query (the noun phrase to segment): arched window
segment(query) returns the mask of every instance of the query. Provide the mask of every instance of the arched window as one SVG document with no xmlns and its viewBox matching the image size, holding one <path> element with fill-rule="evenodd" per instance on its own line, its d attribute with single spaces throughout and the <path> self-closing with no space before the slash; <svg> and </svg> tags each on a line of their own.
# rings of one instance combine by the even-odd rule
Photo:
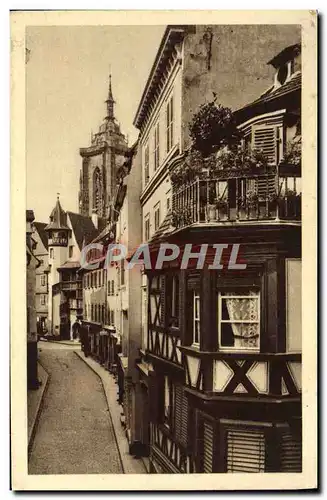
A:
<svg viewBox="0 0 327 500">
<path fill-rule="evenodd" d="M 96 210 L 98 215 L 101 215 L 101 211 L 102 191 L 102 182 L 100 169 L 98 167 L 94 170 L 93 177 L 93 209 L 95 209 Z"/>
</svg>

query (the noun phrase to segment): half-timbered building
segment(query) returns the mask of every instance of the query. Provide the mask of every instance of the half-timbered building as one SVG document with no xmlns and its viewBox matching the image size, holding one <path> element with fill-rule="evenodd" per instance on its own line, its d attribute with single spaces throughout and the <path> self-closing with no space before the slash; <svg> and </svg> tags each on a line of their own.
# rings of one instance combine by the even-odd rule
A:
<svg viewBox="0 0 327 500">
<path fill-rule="evenodd" d="M 300 45 L 293 43 L 268 62 L 274 75 L 273 84 L 258 98 L 243 106 L 234 113 L 242 137 L 241 150 L 260 150 L 266 160 L 265 166 L 247 169 L 241 162 L 231 168 L 215 168 L 216 176 L 206 177 L 198 174 L 192 182 L 171 186 L 171 207 L 150 239 L 152 262 L 156 259 L 160 243 L 167 242 L 176 244 L 182 252 L 193 252 L 183 270 L 180 259 L 164 263 L 162 269 L 147 269 L 147 302 L 146 335 L 137 365 L 140 385 L 145 388 L 144 414 L 149 422 L 150 471 L 160 473 L 301 471 L 301 157 L 301 78 Z M 184 61 L 196 57 L 190 50 L 198 33 L 168 28 L 162 51 L 151 74 L 136 120 L 141 129 L 141 140 L 163 91 L 160 86 L 157 94 L 149 92 L 158 66 L 163 70 L 171 52 L 181 59 L 182 108 L 188 101 L 186 79 Z M 184 167 L 183 139 L 176 154 L 165 166 L 164 172 Z M 205 246 L 204 266 L 198 265 L 200 245 Z M 210 42 L 205 32 L 201 32 L 204 48 Z M 144 167 L 148 173 L 148 153 L 145 145 Z M 166 111 L 167 127 L 171 116 L 168 102 Z M 221 257 L 217 263 L 217 245 L 221 245 Z M 210 67 L 210 54 L 201 62 Z M 148 236 L 146 215 L 143 210 L 144 228 Z M 162 186 L 154 173 L 153 185 Z M 148 189 L 146 185 L 141 196 L 145 198 Z"/>
</svg>

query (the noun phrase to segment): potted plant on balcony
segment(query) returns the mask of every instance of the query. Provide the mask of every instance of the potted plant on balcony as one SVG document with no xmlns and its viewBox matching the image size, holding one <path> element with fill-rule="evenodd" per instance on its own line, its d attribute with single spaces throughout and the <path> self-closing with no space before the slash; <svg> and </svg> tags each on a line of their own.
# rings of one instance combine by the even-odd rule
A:
<svg viewBox="0 0 327 500">
<path fill-rule="evenodd" d="M 207 206 L 207 221 L 210 222 L 216 221 L 217 217 L 216 208 L 216 195 L 215 184 L 210 183 L 208 195 Z"/>
<path fill-rule="evenodd" d="M 298 219 L 301 214 L 301 195 L 294 190 L 288 189 L 283 194 L 279 195 L 278 200 L 278 214 L 280 218 L 294 219 Z"/>
<path fill-rule="evenodd" d="M 215 201 L 216 208 L 218 212 L 218 219 L 221 220 L 226 220 L 228 215 L 228 202 L 226 198 L 222 197 L 218 198 L 216 198 Z"/>
<path fill-rule="evenodd" d="M 259 199 L 258 195 L 256 191 L 252 189 L 251 189 L 247 191 L 246 196 L 246 202 L 249 218 L 253 219 L 258 217 L 258 205 Z"/>
<path fill-rule="evenodd" d="M 292 140 L 287 142 L 286 146 L 286 150 L 283 158 L 281 162 L 282 167 L 283 166 L 290 165 L 298 167 L 301 165 L 302 145 L 301 136 L 297 134 Z"/>
<path fill-rule="evenodd" d="M 177 165 L 171 172 L 170 176 L 173 186 L 177 189 L 185 185 L 192 183 L 203 171 L 204 166 L 203 163 L 203 158 L 200 152 L 193 149 L 191 149 L 186 152 L 182 162 Z"/>
</svg>

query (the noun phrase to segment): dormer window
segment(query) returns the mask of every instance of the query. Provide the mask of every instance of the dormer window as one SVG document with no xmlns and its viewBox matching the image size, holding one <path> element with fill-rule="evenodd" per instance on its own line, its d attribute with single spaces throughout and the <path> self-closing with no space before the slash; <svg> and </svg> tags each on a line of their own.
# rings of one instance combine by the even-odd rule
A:
<svg viewBox="0 0 327 500">
<path fill-rule="evenodd" d="M 285 83 L 285 82 L 288 76 L 289 70 L 289 65 L 287 64 L 283 64 L 279 69 L 277 73 L 277 80 L 281 86 L 282 85 Z"/>
<path fill-rule="evenodd" d="M 276 89 L 285 84 L 292 76 L 296 72 L 300 69 L 300 60 L 301 48 L 300 44 L 296 44 L 286 48 L 272 59 L 268 64 L 270 64 L 276 69 L 274 87 Z"/>
</svg>

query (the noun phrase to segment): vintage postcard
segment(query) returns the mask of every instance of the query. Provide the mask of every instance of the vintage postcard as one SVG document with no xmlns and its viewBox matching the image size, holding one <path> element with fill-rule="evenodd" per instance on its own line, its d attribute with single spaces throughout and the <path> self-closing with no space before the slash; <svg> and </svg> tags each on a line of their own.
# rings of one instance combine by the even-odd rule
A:
<svg viewBox="0 0 327 500">
<path fill-rule="evenodd" d="M 11 96 L 12 220 L 11 356 L 12 488 L 16 490 L 204 490 L 313 489 L 317 487 L 316 183 L 317 179 L 317 13 L 313 11 L 80 11 L 17 11 L 11 13 Z"/>
</svg>

